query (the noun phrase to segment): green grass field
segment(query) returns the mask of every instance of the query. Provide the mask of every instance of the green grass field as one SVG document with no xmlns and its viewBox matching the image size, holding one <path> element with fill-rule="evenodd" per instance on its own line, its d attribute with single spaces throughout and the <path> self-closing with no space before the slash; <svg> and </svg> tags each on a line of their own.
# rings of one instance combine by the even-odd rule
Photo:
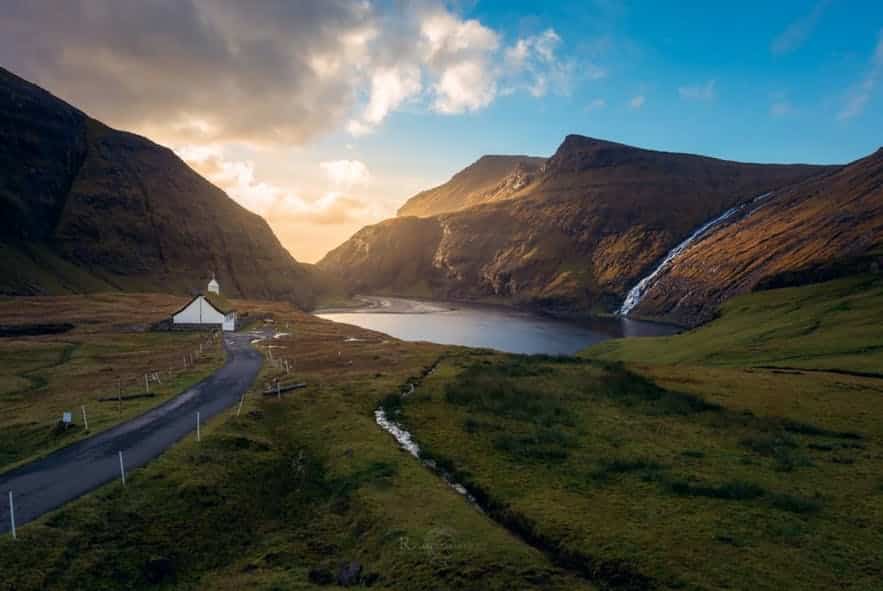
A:
<svg viewBox="0 0 883 591">
<path fill-rule="evenodd" d="M 294 336 L 273 340 L 273 359 L 290 359 L 297 369 L 291 374 L 268 362 L 237 419 L 233 408 L 203 429 L 201 444 L 188 438 L 146 467 L 130 474 L 126 488 L 114 483 L 20 529 L 18 541 L 0 537 L 0 568 L 5 586 L 16 589 L 104 589 L 170 587 L 185 589 L 329 589 L 342 565 L 356 560 L 363 565 L 361 583 L 379 589 L 594 589 L 591 584 L 551 563 L 547 557 L 471 507 L 442 481 L 401 450 L 373 421 L 376 404 L 447 351 L 441 346 L 402 343 L 379 334 L 290 312 L 279 306 L 274 310 L 277 326 L 293 329 Z M 274 379 L 308 382 L 308 388 L 278 400 L 258 393 Z"/>
<path fill-rule="evenodd" d="M 727 367 L 774 366 L 808 369 L 837 369 L 849 371 L 883 373 L 883 275 L 856 276 L 820 284 L 761 292 L 735 298 L 724 305 L 718 320 L 685 334 L 664 338 L 609 341 L 591 349 L 588 353 L 592 357 L 646 364 L 685 364 Z"/>
<path fill-rule="evenodd" d="M 224 356 L 219 339 L 209 343 L 207 333 L 174 333 L 86 332 L 75 331 L 59 335 L 0 340 L 0 473 L 80 439 L 97 433 L 140 414 L 197 383 L 223 364 Z M 109 402 L 98 402 L 100 397 L 146 393 L 145 373 L 156 373 L 158 380 L 150 379 L 150 392 L 155 397 Z M 58 425 L 64 412 L 72 412 L 74 422 L 68 429 Z M 194 355 L 194 363 L 185 365 L 184 355 Z M 82 411 L 84 406 L 90 428 L 86 431 Z M 201 345 L 204 353 L 195 356 Z"/>
<path fill-rule="evenodd" d="M 861 276 L 811 286 L 758 293 L 735 299 L 724 307 L 720 319 L 696 330 L 674 337 L 612 341 L 592 348 L 575 360 L 490 354 L 464 354 L 449 358 L 403 406 L 403 419 L 428 457 L 436 459 L 484 501 L 496 519 L 550 551 L 560 561 L 583 565 L 599 586 L 706 589 L 878 589 L 883 568 L 883 379 L 873 376 L 883 369 L 883 286 L 879 276 Z"/>
<path fill-rule="evenodd" d="M 751 294 L 728 303 L 719 320 L 681 336 L 608 342 L 575 357 L 529 357 L 397 341 L 382 334 L 312 318 L 280 304 L 237 304 L 267 316 L 292 336 L 273 340 L 272 358 L 289 360 L 295 369 L 289 375 L 279 363 L 267 363 L 238 419 L 232 410 L 209 423 L 200 444 L 189 438 L 129 478 L 129 487 L 111 484 L 20 529 L 19 540 L 0 539 L 0 571 L 8 589 L 124 588 L 231 589 L 331 589 L 342 566 L 356 560 L 363 568 L 359 584 L 379 589 L 868 589 L 879 589 L 883 561 L 883 379 L 879 379 L 881 281 L 867 276 L 799 288 Z M 413 432 L 425 455 L 470 488 L 486 512 L 478 511 L 434 473 L 400 449 L 374 422 L 373 412 L 382 401 Z M 278 400 L 258 393 L 274 379 L 307 382 L 308 388 Z M 56 363 L 65 348 L 32 346 L 36 367 Z M 21 360 L 2 387 L 14 390 L 27 386 L 30 368 Z M 438 367 L 404 400 L 396 394 L 439 359 Z M 68 359 L 97 357 L 97 351 L 81 346 Z"/>
</svg>

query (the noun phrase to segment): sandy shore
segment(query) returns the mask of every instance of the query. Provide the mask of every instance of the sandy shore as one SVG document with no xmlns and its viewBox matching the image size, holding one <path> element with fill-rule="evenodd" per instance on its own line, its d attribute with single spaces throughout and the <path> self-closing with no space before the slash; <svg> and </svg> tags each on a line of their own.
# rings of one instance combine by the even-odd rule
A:
<svg viewBox="0 0 883 591">
<path fill-rule="evenodd" d="M 403 298 L 384 296 L 356 296 L 355 300 L 360 304 L 356 306 L 349 307 L 328 308 L 317 310 L 313 314 L 362 313 L 411 314 L 428 314 L 458 309 L 455 305 L 449 303 L 425 301 Z"/>
</svg>

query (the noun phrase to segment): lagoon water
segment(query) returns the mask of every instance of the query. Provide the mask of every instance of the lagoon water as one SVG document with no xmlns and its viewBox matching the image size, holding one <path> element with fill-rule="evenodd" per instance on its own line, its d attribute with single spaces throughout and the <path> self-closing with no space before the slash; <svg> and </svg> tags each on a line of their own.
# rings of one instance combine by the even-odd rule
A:
<svg viewBox="0 0 883 591">
<path fill-rule="evenodd" d="M 526 312 L 495 306 L 440 302 L 431 302 L 388 297 L 365 296 L 359 299 L 365 304 L 361 308 L 318 311 L 317 316 L 382 332 L 403 340 L 489 348 L 512 353 L 535 354 L 572 354 L 587 347 L 612 338 L 669 335 L 678 331 L 677 327 L 622 318 L 607 318 L 578 323 L 562 321 Z"/>
</svg>

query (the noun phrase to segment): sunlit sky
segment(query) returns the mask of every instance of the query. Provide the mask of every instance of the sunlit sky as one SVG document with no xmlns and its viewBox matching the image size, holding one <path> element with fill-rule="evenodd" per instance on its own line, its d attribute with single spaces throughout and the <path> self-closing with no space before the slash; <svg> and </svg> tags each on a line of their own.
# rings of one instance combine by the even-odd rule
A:
<svg viewBox="0 0 883 591">
<path fill-rule="evenodd" d="M 883 143 L 883 1 L 650 2 L 602 0 L 551 2 L 485 1 L 472 2 L 311 0 L 244 2 L 237 0 L 8 0 L 0 3 L 0 64 L 37 83 L 112 126 L 141 133 L 169 147 L 244 206 L 264 216 L 296 259 L 312 263 L 363 226 L 391 216 L 410 195 L 443 181 L 486 152 L 550 155 L 567 133 L 578 133 L 658 149 L 693 152 L 746 161 L 838 163 L 864 156 Z"/>
</svg>

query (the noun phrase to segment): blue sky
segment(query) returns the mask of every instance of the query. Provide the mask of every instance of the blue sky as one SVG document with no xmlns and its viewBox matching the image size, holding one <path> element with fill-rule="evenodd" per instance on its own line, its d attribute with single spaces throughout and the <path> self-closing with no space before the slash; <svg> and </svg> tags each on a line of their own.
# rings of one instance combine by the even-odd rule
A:
<svg viewBox="0 0 883 591">
<path fill-rule="evenodd" d="M 390 217 L 409 196 L 442 182 L 485 153 L 551 155 L 567 134 L 576 133 L 655 149 L 697 153 L 742 161 L 844 163 L 872 152 L 883 144 L 883 1 L 805 0 L 750 2 L 669 2 L 594 0 L 552 2 L 484 0 L 265 0 L 257 4 L 226 0 L 71 0 L 0 3 L 0 54 L 4 65 L 111 125 L 141 133 L 175 150 L 182 158 L 244 206 L 265 217 L 295 258 L 313 262 L 363 226 Z"/>
<path fill-rule="evenodd" d="M 732 3 L 702 2 L 574 2 L 548 3 L 538 12 L 536 2 L 480 1 L 462 13 L 510 36 L 551 27 L 561 36 L 561 55 L 577 62 L 569 92 L 537 98 L 521 94 L 498 98 L 486 109 L 456 117 L 407 110 L 392 115 L 381 133 L 360 143 L 366 151 L 392 150 L 397 161 L 425 169 L 445 175 L 484 153 L 551 154 L 567 133 L 577 133 L 657 149 L 698 153 L 745 161 L 842 163 L 861 157 L 883 145 L 883 70 L 877 65 L 877 79 L 862 110 L 853 114 L 846 111 L 875 69 L 874 56 L 883 34 L 883 2 L 774 2 Z M 579 64 L 587 60 L 604 69 L 604 78 L 590 79 L 580 75 Z M 637 96 L 645 97 L 639 109 L 629 104 Z"/>
</svg>

